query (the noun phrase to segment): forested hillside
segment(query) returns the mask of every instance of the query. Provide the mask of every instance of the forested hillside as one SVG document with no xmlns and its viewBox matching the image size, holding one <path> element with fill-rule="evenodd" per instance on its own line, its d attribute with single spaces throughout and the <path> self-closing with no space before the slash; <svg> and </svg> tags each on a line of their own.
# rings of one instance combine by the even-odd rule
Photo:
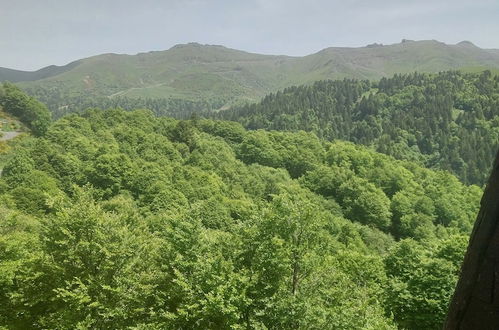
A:
<svg viewBox="0 0 499 330">
<path fill-rule="evenodd" d="M 9 157 L 0 180 L 0 325 L 10 329 L 83 329 L 192 329 L 310 328 L 359 329 L 440 329 L 483 191 L 478 186 L 466 186 L 450 173 L 425 169 L 412 162 L 399 160 L 347 142 L 328 142 L 311 133 L 247 131 L 238 123 L 196 119 L 179 121 L 146 111 L 94 110 L 61 118 L 39 137 L 23 139 Z M 291 91 L 338 90 L 345 87 L 345 108 L 370 88 L 369 82 L 321 82 L 311 88 L 294 88 L 281 95 L 269 97 L 262 104 L 286 96 L 293 100 Z M 437 79 L 419 75 L 383 80 L 372 102 L 385 92 L 385 99 L 394 101 L 408 79 Z M 408 100 L 421 89 L 411 84 Z M 319 125 L 316 131 L 329 138 L 328 132 Z M 484 105 L 484 117 L 490 116 Z"/>
<path fill-rule="evenodd" d="M 30 129 L 33 134 L 37 136 L 43 135 L 46 131 L 51 123 L 51 114 L 45 105 L 34 98 L 27 95 L 14 85 L 9 83 L 0 84 L 0 110 L 4 111 L 4 112 L 17 118 Z"/>
<path fill-rule="evenodd" d="M 488 176 L 490 167 L 499 144 L 499 76 L 492 75 L 490 71 L 468 74 L 456 71 L 434 74 L 413 73 L 384 78 L 377 82 L 354 80 L 321 81 L 309 86 L 292 87 L 267 96 L 259 103 L 239 107 L 206 116 L 241 122 L 247 129 L 300 130 L 310 131 L 327 140 L 342 139 L 369 146 L 380 152 L 402 159 L 414 161 L 427 167 L 445 169 L 454 173 L 465 183 L 483 184 Z"/>
</svg>

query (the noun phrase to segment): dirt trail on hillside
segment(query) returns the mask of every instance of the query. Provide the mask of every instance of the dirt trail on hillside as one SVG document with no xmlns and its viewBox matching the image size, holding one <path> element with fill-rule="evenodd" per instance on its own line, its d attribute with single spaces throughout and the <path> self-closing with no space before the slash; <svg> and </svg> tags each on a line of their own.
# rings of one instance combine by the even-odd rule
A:
<svg viewBox="0 0 499 330">
<path fill-rule="evenodd" d="M 22 134 L 22 132 L 16 131 L 12 131 L 10 132 L 2 132 L 2 134 L 4 135 L 0 136 L 0 141 L 7 141 L 12 139 L 16 137 L 21 134 Z"/>
</svg>

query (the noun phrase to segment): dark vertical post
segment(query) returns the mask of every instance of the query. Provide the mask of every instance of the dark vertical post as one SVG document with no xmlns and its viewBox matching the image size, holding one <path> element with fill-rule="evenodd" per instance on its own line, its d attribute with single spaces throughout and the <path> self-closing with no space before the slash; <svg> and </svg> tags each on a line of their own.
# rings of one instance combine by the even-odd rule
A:
<svg viewBox="0 0 499 330">
<path fill-rule="evenodd" d="M 452 300 L 449 309 L 444 329 L 499 329 L 499 207 L 499 154 L 498 152 L 488 183 L 481 201 L 481 206 L 469 243 L 462 267 L 460 277 Z"/>
</svg>

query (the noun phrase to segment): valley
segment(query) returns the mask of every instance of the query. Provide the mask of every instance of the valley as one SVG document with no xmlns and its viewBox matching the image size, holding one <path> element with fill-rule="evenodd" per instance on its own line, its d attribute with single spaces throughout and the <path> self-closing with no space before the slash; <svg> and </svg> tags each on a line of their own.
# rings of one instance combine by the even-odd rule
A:
<svg viewBox="0 0 499 330">
<path fill-rule="evenodd" d="M 354 48 L 329 48 L 305 57 L 257 55 L 217 46 L 194 44 L 178 45 L 166 51 L 128 55 L 106 54 L 79 60 L 63 67 L 49 67 L 32 73 L 0 69 L 0 80 L 11 80 L 0 85 L 0 268 L 0 329 L 441 329 L 453 294 L 499 140 L 499 51 L 481 49 L 466 41 L 451 46 L 435 41 L 404 41 L 400 44 Z"/>
</svg>

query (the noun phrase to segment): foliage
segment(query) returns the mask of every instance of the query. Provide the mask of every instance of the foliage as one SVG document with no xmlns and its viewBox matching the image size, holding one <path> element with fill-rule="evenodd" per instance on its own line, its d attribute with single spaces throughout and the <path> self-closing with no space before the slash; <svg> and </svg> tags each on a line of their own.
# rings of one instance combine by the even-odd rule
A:
<svg viewBox="0 0 499 330">
<path fill-rule="evenodd" d="M 455 282 L 465 246 L 477 209 L 481 188 L 463 185 L 449 173 L 432 171 L 346 142 L 324 142 L 311 133 L 246 131 L 239 124 L 195 118 L 182 121 L 155 116 L 149 111 L 91 110 L 78 115 L 65 116 L 51 125 L 43 137 L 25 138 L 14 148 L 0 179 L 0 326 L 13 329 L 46 328 L 69 329 L 168 329 L 243 329 L 288 328 L 381 329 L 435 327 L 440 325 Z"/>
<path fill-rule="evenodd" d="M 27 125 L 35 135 L 39 136 L 45 133 L 51 121 L 51 114 L 45 105 L 34 98 L 26 94 L 17 87 L 9 83 L 5 83 L 0 88 L 2 91 L 0 94 L 0 106 L 3 107 L 4 111 L 20 119 L 23 123 Z"/>
<path fill-rule="evenodd" d="M 310 86 L 291 87 L 266 97 L 259 103 L 236 107 L 231 110 L 205 114 L 215 118 L 238 121 L 249 129 L 302 130 L 313 132 L 322 138 L 330 140 L 339 139 L 369 146 L 380 152 L 402 159 L 416 162 L 430 168 L 447 170 L 452 172 L 464 182 L 483 185 L 488 176 L 495 153 L 499 145 L 499 76 L 493 76 L 489 70 L 481 73 L 465 74 L 454 70 L 437 74 L 400 74 L 374 82 L 354 80 L 320 81 Z"/>
</svg>

